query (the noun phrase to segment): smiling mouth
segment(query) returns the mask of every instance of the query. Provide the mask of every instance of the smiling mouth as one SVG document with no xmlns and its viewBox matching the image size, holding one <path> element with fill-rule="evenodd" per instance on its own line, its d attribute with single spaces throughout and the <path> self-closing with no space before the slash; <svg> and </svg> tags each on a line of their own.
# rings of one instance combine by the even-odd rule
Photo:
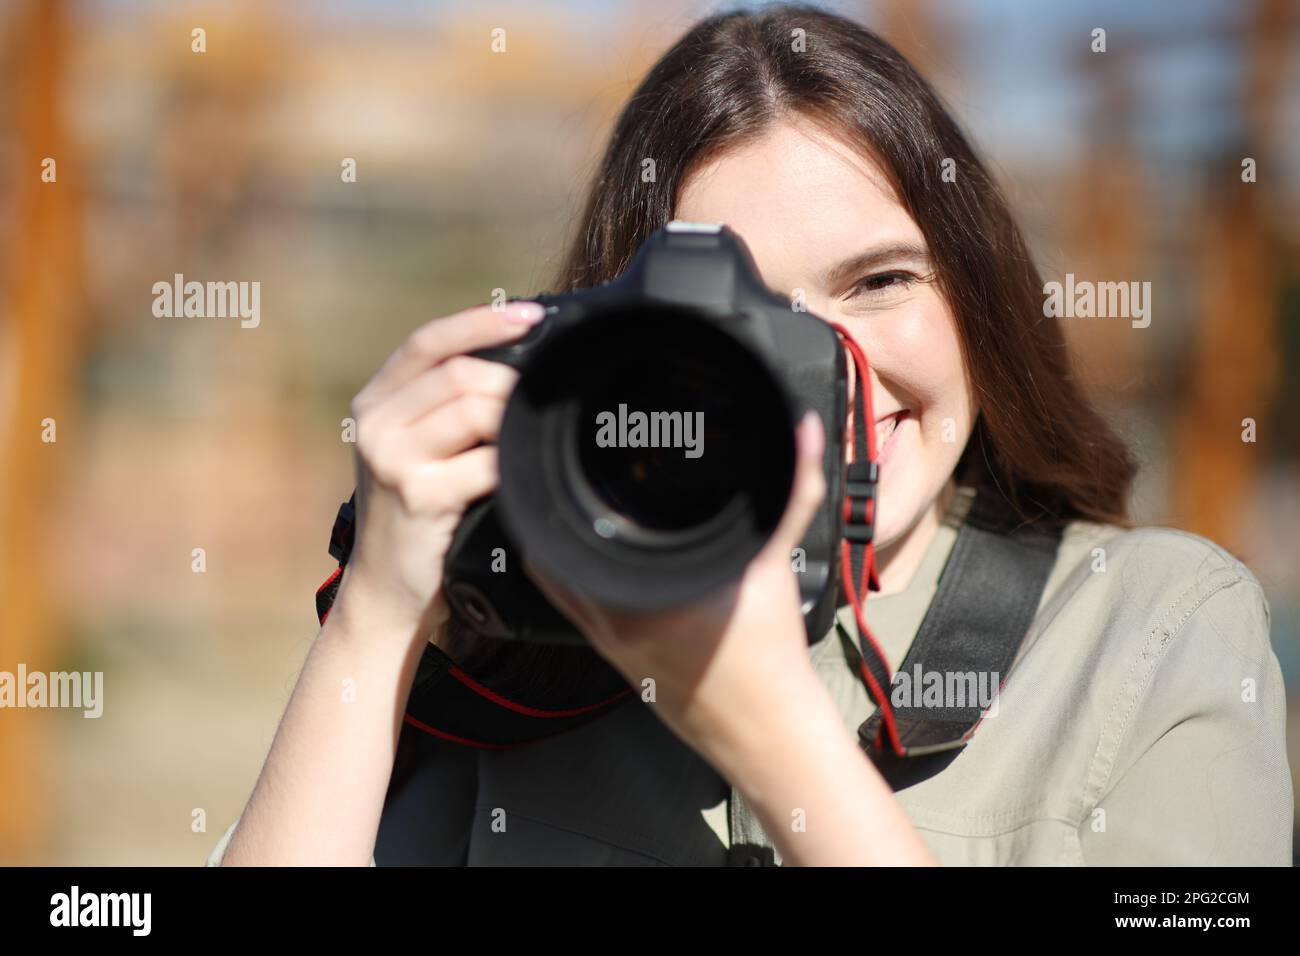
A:
<svg viewBox="0 0 1300 956">
<path fill-rule="evenodd" d="M 901 421 L 909 414 L 908 410 L 904 409 L 876 421 L 876 444 L 878 451 L 888 441 Z"/>
</svg>

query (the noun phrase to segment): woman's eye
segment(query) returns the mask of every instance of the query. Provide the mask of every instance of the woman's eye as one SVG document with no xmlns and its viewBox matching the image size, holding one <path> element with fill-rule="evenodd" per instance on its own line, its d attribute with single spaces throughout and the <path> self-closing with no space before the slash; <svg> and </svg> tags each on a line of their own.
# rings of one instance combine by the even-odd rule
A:
<svg viewBox="0 0 1300 956">
<path fill-rule="evenodd" d="M 854 286 L 849 298 L 894 291 L 905 288 L 911 284 L 917 277 L 907 272 L 894 271 L 867 276 L 861 280 Z"/>
</svg>

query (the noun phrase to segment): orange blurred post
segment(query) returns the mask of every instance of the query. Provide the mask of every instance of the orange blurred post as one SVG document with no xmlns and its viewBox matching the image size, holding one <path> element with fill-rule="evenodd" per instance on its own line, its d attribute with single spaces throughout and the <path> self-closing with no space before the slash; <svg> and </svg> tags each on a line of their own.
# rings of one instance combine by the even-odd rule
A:
<svg viewBox="0 0 1300 956">
<path fill-rule="evenodd" d="M 1248 155 L 1259 161 L 1282 155 L 1276 141 L 1282 122 L 1284 81 L 1294 49 L 1288 39 L 1295 26 L 1295 10 L 1284 0 L 1256 0 L 1245 29 L 1247 77 L 1240 110 L 1247 119 L 1241 157 L 1233 157 L 1234 165 L 1222 170 L 1224 179 L 1209 186 L 1198 236 L 1198 323 L 1191 368 L 1192 382 L 1175 424 L 1173 500 L 1177 517 L 1185 527 L 1233 547 L 1237 510 L 1255 488 L 1271 439 L 1259 434 L 1254 445 L 1242 441 L 1243 419 L 1254 419 L 1260 429 L 1269 426 L 1281 373 L 1276 325 L 1277 303 L 1281 280 L 1271 251 L 1278 246 L 1265 187 L 1242 182 L 1236 162 Z"/>
<path fill-rule="evenodd" d="M 1 237 L 4 269 L 0 333 L 0 425 L 4 431 L 0 483 L 0 669 L 16 673 L 20 661 L 30 670 L 48 670 L 58 661 L 57 632 L 43 580 L 43 543 L 50 525 L 54 485 L 69 442 L 76 442 L 73 378 L 82 338 L 82 273 L 78 182 L 82 180 L 61 120 L 64 4 L 58 0 L 31 0 L 16 6 L 3 88 L 9 101 L 15 166 L 4 175 L 12 187 L 12 231 Z M 50 710 L 0 709 L 0 766 L 4 772 L 0 796 L 0 863 L 32 863 L 45 858 L 50 816 L 44 755 L 50 753 Z M 42 442 L 42 420 L 56 420 L 56 443 Z M 42 162 L 48 157 L 56 162 L 54 182 L 42 181 Z"/>
</svg>

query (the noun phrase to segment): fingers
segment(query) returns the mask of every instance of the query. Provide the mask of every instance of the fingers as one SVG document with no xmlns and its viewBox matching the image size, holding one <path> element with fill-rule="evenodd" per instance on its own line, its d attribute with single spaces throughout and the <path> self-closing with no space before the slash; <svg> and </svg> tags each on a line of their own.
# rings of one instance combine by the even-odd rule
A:
<svg viewBox="0 0 1300 956">
<path fill-rule="evenodd" d="M 435 472 L 447 460 L 473 449 L 481 443 L 496 441 L 505 407 L 505 400 L 498 397 L 468 393 L 448 401 L 413 425 L 397 425 L 374 410 L 364 413 L 357 423 L 356 453 L 360 464 L 380 485 L 393 489 L 408 489 L 413 480 L 418 486 L 431 470 Z M 403 497 L 412 497 L 404 490 Z"/>
<path fill-rule="evenodd" d="M 446 458 L 471 448 L 482 442 L 493 442 L 497 440 L 507 401 L 503 397 L 470 393 L 460 396 L 438 407 L 405 430 L 405 438 L 410 444 L 410 450 L 418 455 L 435 459 Z"/>
<path fill-rule="evenodd" d="M 357 430 L 357 454 L 360 461 L 381 484 L 394 488 L 406 485 L 404 474 L 410 469 L 447 458 L 496 438 L 505 404 L 519 374 L 505 365 L 462 354 L 462 350 L 480 347 L 513 337 L 541 317 L 541 307 L 535 303 L 512 303 L 502 312 L 494 312 L 486 305 L 434 321 L 416 330 L 353 400 L 352 411 Z"/>
<path fill-rule="evenodd" d="M 509 397 L 518 379 L 518 371 L 504 364 L 466 355 L 455 355 L 434 367 L 419 374 L 393 391 L 375 409 L 375 416 L 399 426 L 413 424 L 437 408 L 465 394 L 475 394 L 504 401 Z"/>
<path fill-rule="evenodd" d="M 403 466 L 388 480 L 382 481 L 383 485 L 400 503 L 405 514 L 425 517 L 460 515 L 469 504 L 494 490 L 498 482 L 498 463 L 496 447 L 482 446 L 448 459 L 424 461 Z"/>
<path fill-rule="evenodd" d="M 411 492 L 417 498 L 423 498 L 422 504 L 435 506 L 451 512 L 460 512 L 470 503 L 494 490 L 498 482 L 498 453 L 496 447 L 484 445 L 440 461 L 429 462 L 415 469 L 411 480 L 414 487 Z"/>
<path fill-rule="evenodd" d="M 478 306 L 425 323 L 410 333 L 358 395 L 353 404 L 369 405 L 389 394 L 422 372 L 455 355 L 485 347 L 507 343 L 516 338 L 542 318 L 544 313 L 542 306 L 534 302 L 511 302 L 498 312 L 489 305 Z"/>
</svg>

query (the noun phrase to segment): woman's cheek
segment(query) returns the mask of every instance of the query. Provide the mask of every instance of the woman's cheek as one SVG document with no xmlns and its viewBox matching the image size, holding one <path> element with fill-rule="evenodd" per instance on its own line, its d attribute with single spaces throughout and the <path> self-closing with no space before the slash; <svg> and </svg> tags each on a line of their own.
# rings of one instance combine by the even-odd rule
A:
<svg viewBox="0 0 1300 956">
<path fill-rule="evenodd" d="M 892 376 L 912 398 L 924 406 L 937 407 L 946 404 L 949 397 L 954 371 L 960 372 L 960 362 L 954 370 L 954 359 L 958 357 L 957 343 L 947 316 L 932 306 L 918 305 L 890 323 L 887 340 L 882 343 L 890 358 Z"/>
<path fill-rule="evenodd" d="M 891 450 L 883 470 L 880 522 L 881 543 L 883 547 L 913 524 L 941 490 L 956 464 L 970 429 L 969 397 L 955 325 L 944 304 L 936 298 L 884 316 L 872 329 L 876 356 L 872 363 L 889 397 L 889 404 L 877 409 L 877 414 L 901 404 L 915 416 L 907 435 Z"/>
</svg>

